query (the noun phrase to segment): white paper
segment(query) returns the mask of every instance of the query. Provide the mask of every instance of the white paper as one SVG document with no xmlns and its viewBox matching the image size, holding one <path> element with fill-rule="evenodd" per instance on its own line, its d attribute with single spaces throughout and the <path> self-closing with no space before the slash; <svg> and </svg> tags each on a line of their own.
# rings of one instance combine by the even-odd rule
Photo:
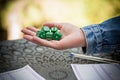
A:
<svg viewBox="0 0 120 80">
<path fill-rule="evenodd" d="M 76 76 L 78 80 L 120 80 L 120 64 L 71 64 L 71 65 Z"/>
<path fill-rule="evenodd" d="M 46 80 L 36 72 L 28 65 L 24 67 L 16 70 L 6 72 L 2 73 L 0 73 L 0 80 Z"/>
</svg>

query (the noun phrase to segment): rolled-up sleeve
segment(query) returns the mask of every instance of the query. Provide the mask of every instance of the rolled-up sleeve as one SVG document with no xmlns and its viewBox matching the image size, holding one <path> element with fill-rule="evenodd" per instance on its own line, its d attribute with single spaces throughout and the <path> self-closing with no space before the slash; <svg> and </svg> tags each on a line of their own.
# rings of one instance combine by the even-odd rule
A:
<svg viewBox="0 0 120 80">
<path fill-rule="evenodd" d="M 86 39 L 87 46 L 86 47 L 86 53 L 88 54 L 101 53 L 101 52 L 105 53 L 120 52 L 120 16 L 118 17 L 112 18 L 103 22 L 104 23 L 98 24 L 97 24 L 86 26 L 80 29 L 84 30 L 83 31 Z"/>
</svg>

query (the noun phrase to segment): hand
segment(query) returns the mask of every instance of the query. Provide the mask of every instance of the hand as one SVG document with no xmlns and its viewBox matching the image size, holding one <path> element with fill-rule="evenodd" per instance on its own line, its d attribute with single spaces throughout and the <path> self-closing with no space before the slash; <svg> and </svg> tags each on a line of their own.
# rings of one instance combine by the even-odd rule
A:
<svg viewBox="0 0 120 80">
<path fill-rule="evenodd" d="M 31 27 L 27 27 L 21 31 L 25 34 L 24 37 L 24 38 L 30 41 L 43 46 L 49 47 L 60 50 L 65 49 L 76 47 L 85 47 L 86 45 L 85 37 L 84 34 L 81 29 L 71 24 L 67 23 L 46 23 L 42 25 L 44 26 L 53 27 L 53 26 L 58 28 L 62 34 L 63 35 L 61 40 L 59 41 L 53 40 L 49 41 L 44 39 L 42 39 L 36 36 L 36 32 L 38 29 Z"/>
</svg>

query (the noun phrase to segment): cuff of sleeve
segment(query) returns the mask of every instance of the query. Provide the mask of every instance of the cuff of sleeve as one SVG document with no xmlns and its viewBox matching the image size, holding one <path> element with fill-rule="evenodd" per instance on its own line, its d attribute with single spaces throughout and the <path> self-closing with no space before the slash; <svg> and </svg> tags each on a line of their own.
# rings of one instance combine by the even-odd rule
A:
<svg viewBox="0 0 120 80">
<path fill-rule="evenodd" d="M 87 54 L 94 54 L 94 53 L 99 53 L 102 50 L 102 34 L 101 34 L 101 31 L 99 27 L 101 26 L 99 24 L 94 24 L 94 25 L 86 26 L 86 27 L 81 28 L 83 30 L 84 34 L 85 34 L 86 42 L 87 43 L 86 49 L 85 48 L 83 48 L 85 53 L 87 53 Z M 86 51 L 85 51 L 86 50 Z"/>
</svg>

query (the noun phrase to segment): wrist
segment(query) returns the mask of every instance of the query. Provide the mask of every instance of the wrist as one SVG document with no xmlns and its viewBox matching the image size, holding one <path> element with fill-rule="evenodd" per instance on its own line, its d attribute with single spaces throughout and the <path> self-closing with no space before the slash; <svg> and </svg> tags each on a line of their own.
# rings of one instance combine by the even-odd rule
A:
<svg viewBox="0 0 120 80">
<path fill-rule="evenodd" d="M 86 42 L 85 35 L 82 29 L 80 29 L 80 42 L 81 40 L 80 44 L 81 42 L 81 47 L 86 47 L 87 43 Z"/>
</svg>

